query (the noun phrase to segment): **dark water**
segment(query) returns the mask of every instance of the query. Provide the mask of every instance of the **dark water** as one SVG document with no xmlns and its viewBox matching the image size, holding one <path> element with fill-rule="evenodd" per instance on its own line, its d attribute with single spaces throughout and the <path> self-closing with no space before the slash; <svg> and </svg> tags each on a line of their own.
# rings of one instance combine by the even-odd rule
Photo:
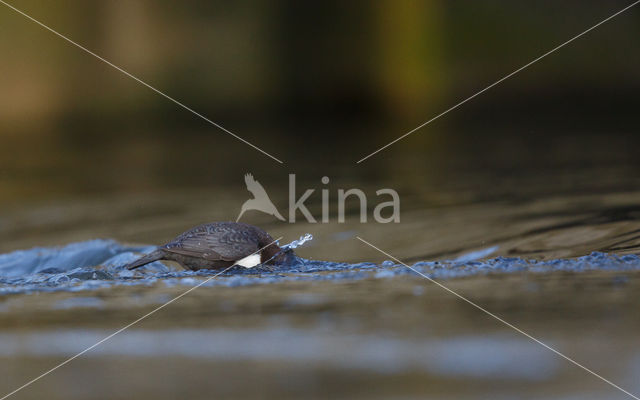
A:
<svg viewBox="0 0 640 400">
<path fill-rule="evenodd" d="M 392 186 L 401 196 L 401 223 L 359 223 L 358 203 L 347 203 L 345 223 L 337 223 L 333 202 L 329 224 L 285 223 L 255 212 L 243 216 L 243 221 L 259 225 L 286 245 L 308 233 L 314 238 L 296 248 L 297 262 L 273 270 L 236 268 L 212 279 L 214 271 L 186 272 L 174 264 L 157 262 L 136 271 L 124 271 L 121 266 L 189 228 L 207 221 L 234 220 L 248 194 L 238 173 L 238 183 L 203 189 L 153 186 L 146 190 L 34 198 L 6 203 L 0 218 L 0 348 L 2 389 L 8 392 L 146 314 L 150 316 L 15 395 L 24 398 L 158 398 L 197 397 L 209 392 L 213 397 L 284 398 L 421 398 L 464 399 L 489 398 L 627 399 L 627 395 L 482 312 L 356 238 L 363 239 L 629 391 L 639 393 L 640 351 L 637 340 L 640 279 L 640 199 L 635 162 L 625 158 L 615 163 L 604 150 L 592 165 L 580 154 L 568 157 L 566 165 L 543 155 L 519 158 L 475 144 L 458 143 L 461 154 L 444 161 L 436 149 L 417 156 L 402 146 L 389 152 L 407 152 L 397 163 L 376 163 L 351 170 L 329 167 L 319 176 L 305 172 L 299 174 L 299 187 L 317 189 L 307 205 L 317 217 L 321 213 L 320 176 L 327 174 L 332 197 L 338 188 L 360 187 L 370 199 L 369 218 L 377 189 Z M 278 209 L 287 209 L 287 174 L 266 169 L 258 174 Z M 200 287 L 159 310 L 154 310 L 202 283 Z"/>
<path fill-rule="evenodd" d="M 274 270 L 237 268 L 207 281 L 216 271 L 183 271 L 177 265 L 157 262 L 136 271 L 122 270 L 123 265 L 202 219 L 208 213 L 218 220 L 236 212 L 235 194 L 211 204 L 212 192 L 187 192 L 148 197 L 74 200 L 16 207 L 1 220 L 5 248 L 26 248 L 0 254 L 0 322 L 5 328 L 0 335 L 3 387 L 7 392 L 201 283 L 200 287 L 19 393 L 24 398 L 41 398 L 55 384 L 58 398 L 97 398 L 106 392 L 110 398 L 195 396 L 204 390 L 225 397 L 329 397 L 370 398 L 407 397 L 478 398 L 478 393 L 495 398 L 624 399 L 628 396 L 476 309 L 356 239 L 361 236 L 428 277 L 434 279 L 630 391 L 637 391 L 640 356 L 635 333 L 640 326 L 637 313 L 640 278 L 638 193 L 630 190 L 492 199 L 470 198 L 461 191 L 405 196 L 401 224 L 358 224 L 358 209 L 349 209 L 346 224 L 276 224 L 261 215 L 248 216 L 287 244 L 309 232 L 315 237 L 297 248 L 298 261 Z M 240 384 L 248 377 L 258 386 Z M 156 383 L 151 387 L 142 384 L 152 377 Z M 77 241 L 88 236 L 110 238 Z M 144 238 L 147 245 L 128 244 Z M 36 242 L 50 246 L 27 248 Z"/>
</svg>

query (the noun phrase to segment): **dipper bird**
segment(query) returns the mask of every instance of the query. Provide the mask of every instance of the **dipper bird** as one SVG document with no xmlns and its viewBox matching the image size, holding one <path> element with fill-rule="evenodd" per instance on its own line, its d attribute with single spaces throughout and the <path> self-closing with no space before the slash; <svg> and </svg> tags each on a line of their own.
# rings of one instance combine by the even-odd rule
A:
<svg viewBox="0 0 640 400">
<path fill-rule="evenodd" d="M 271 264 L 285 262 L 287 253 L 292 253 L 292 251 L 280 248 L 272 237 L 262 229 L 248 224 L 232 222 L 215 222 L 198 226 L 181 234 L 173 240 L 154 251 L 125 266 L 129 271 L 158 260 L 168 260 L 177 262 L 186 269 L 194 270 L 205 269 L 221 269 L 229 267 L 235 264 L 250 268 L 261 263 Z"/>
<path fill-rule="evenodd" d="M 242 205 L 240 213 L 236 220 L 236 223 L 240 219 L 244 212 L 250 210 L 254 210 L 261 211 L 267 214 L 272 215 L 282 221 L 285 221 L 284 217 L 279 213 L 275 206 L 271 201 L 264 188 L 251 174 L 245 174 L 245 180 L 246 186 L 249 192 L 253 194 L 254 198 L 248 200 Z"/>
</svg>

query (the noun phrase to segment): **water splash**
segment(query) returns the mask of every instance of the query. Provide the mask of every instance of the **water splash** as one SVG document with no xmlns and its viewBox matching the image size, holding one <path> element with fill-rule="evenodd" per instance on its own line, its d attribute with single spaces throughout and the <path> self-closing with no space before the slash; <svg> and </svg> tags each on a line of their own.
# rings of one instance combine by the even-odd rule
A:
<svg viewBox="0 0 640 400">
<path fill-rule="evenodd" d="M 498 250 L 499 246 L 493 246 L 491 247 L 467 253 L 460 256 L 453 261 L 459 263 L 465 263 L 478 260 L 484 258 L 485 258 L 494 253 Z"/>
<path fill-rule="evenodd" d="M 293 249 L 297 248 L 301 246 L 307 242 L 313 240 L 313 235 L 309 233 L 304 234 L 306 235 L 301 236 L 298 240 L 294 240 L 290 243 L 283 246 L 281 247 L 284 249 Z"/>
<path fill-rule="evenodd" d="M 85 291 L 121 285 L 127 286 L 140 285 L 193 286 L 220 272 L 208 270 L 187 271 L 169 263 L 155 262 L 132 272 L 122 267 L 145 253 L 152 251 L 155 246 L 127 246 L 112 240 L 92 240 L 54 248 L 35 248 L 0 255 L 0 294 L 57 291 Z M 620 256 L 596 252 L 584 257 L 542 261 L 500 257 L 478 261 L 495 250 L 491 248 L 469 254 L 451 261 L 423 261 L 415 263 L 411 267 L 434 279 L 446 279 L 476 275 L 524 272 L 543 273 L 562 271 L 614 270 L 619 271 L 640 270 L 640 257 L 636 255 Z M 293 256 L 291 261 L 279 266 L 272 272 L 258 266 L 254 269 L 234 268 L 207 282 L 205 286 L 241 286 L 292 281 L 383 279 L 416 274 L 403 265 L 388 261 L 378 264 L 369 262 L 357 263 L 345 263 L 306 259 Z M 282 247 L 288 250 L 299 248 L 314 238 L 311 234 L 306 234 Z"/>
</svg>

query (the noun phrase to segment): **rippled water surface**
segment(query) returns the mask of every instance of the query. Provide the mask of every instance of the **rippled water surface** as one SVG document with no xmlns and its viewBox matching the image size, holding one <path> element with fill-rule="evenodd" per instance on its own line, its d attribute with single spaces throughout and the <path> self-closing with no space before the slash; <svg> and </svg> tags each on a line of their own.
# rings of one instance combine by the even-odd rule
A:
<svg viewBox="0 0 640 400">
<path fill-rule="evenodd" d="M 594 252 L 587 256 L 570 259 L 537 260 L 514 257 L 486 258 L 497 250 L 498 246 L 464 254 L 453 260 L 423 261 L 405 265 L 389 260 L 383 262 L 345 263 L 306 259 L 299 257 L 289 265 L 278 265 L 273 270 L 260 266 L 250 269 L 238 266 L 224 273 L 213 270 L 187 271 L 175 266 L 167 266 L 160 262 L 155 262 L 135 271 L 127 270 L 124 266 L 144 254 L 154 250 L 155 246 L 126 246 L 111 240 L 94 240 L 50 248 L 38 248 L 12 252 L 0 256 L 0 293 L 5 294 L 31 293 L 41 291 L 83 291 L 107 288 L 116 285 L 127 286 L 161 284 L 168 286 L 179 285 L 189 287 L 206 280 L 203 287 L 259 285 L 296 281 L 315 281 L 358 280 L 368 278 L 391 278 L 396 276 L 422 274 L 434 279 L 447 279 L 489 274 L 499 274 L 532 272 L 536 273 L 602 271 L 640 271 L 640 257 L 636 255 L 618 255 Z M 308 233 L 294 244 L 297 248 L 313 238 Z M 209 280 L 213 275 L 217 278 Z"/>
<path fill-rule="evenodd" d="M 168 398 L 192 396 L 203 392 L 256 398 L 341 397 L 356 398 L 421 397 L 472 399 L 480 392 L 492 398 L 624 399 L 628 396 L 429 281 L 434 280 L 631 391 L 639 391 L 640 354 L 635 333 L 640 327 L 636 310 L 640 305 L 640 191 L 612 190 L 604 194 L 590 192 L 511 198 L 465 198 L 463 191 L 404 197 L 401 224 L 359 224 L 357 208 L 348 208 L 345 224 L 276 223 L 267 216 L 251 215 L 247 221 L 262 226 L 285 245 L 306 235 L 314 237 L 296 247 L 296 262 L 273 269 L 237 267 L 216 277 L 219 271 L 186 271 L 171 262 L 156 262 L 131 272 L 121 267 L 187 229 L 204 221 L 233 219 L 241 193 L 214 198 L 211 192 L 183 192 L 149 196 L 75 199 L 10 206 L 0 220 L 3 253 L 0 257 L 0 349 L 2 386 L 7 392 L 196 286 L 201 286 L 21 392 L 23 398 L 51 397 L 50 385 L 56 385 L 56 398 L 128 397 Z M 382 254 L 356 237 L 364 239 L 390 255 Z M 251 377 L 252 385 L 240 384 L 244 377 Z"/>
</svg>

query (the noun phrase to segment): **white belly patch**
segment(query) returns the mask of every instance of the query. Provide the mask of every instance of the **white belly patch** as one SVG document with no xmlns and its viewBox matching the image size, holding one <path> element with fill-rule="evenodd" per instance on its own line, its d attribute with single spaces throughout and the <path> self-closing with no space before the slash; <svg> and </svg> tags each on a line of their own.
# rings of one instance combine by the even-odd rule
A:
<svg viewBox="0 0 640 400">
<path fill-rule="evenodd" d="M 246 268 L 252 268 L 260 264 L 261 260 L 261 258 L 260 254 L 253 254 L 239 260 L 234 263 L 237 265 L 239 265 Z"/>
</svg>

